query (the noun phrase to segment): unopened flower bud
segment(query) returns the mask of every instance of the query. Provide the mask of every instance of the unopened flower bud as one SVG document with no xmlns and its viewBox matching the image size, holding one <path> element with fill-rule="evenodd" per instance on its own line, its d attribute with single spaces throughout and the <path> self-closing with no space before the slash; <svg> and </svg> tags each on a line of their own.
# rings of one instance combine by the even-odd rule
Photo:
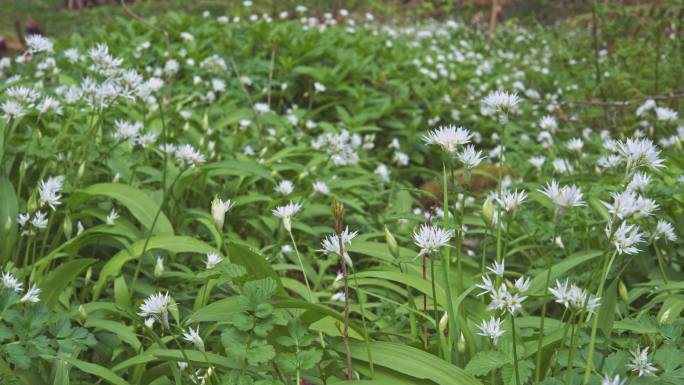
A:
<svg viewBox="0 0 684 385">
<path fill-rule="evenodd" d="M 85 322 L 85 321 L 87 317 L 87 312 L 83 305 L 79 305 L 79 320 L 80 318 L 81 322 Z"/>
<path fill-rule="evenodd" d="M 494 215 L 494 204 L 492 199 L 486 199 L 482 207 L 482 214 L 483 218 L 487 224 L 491 225 Z"/>
<path fill-rule="evenodd" d="M 393 235 L 389 230 L 387 226 L 385 226 L 384 229 L 386 241 L 389 250 L 392 256 L 396 259 L 398 259 L 400 254 L 399 251 L 399 247 L 397 243 L 396 239 Z"/>
<path fill-rule="evenodd" d="M 465 352 L 466 348 L 466 344 L 464 336 L 462 332 L 461 331 L 457 345 L 458 352 L 462 354 Z"/>
<path fill-rule="evenodd" d="M 77 173 L 76 179 L 79 180 L 82 178 L 85 172 L 85 168 L 86 164 L 85 162 L 82 162 L 79 166 Z"/>
<path fill-rule="evenodd" d="M 618 288 L 619 294 L 622 300 L 626 303 L 628 303 L 629 298 L 628 297 L 628 291 L 626 287 L 626 286 L 622 280 L 619 280 Z"/>
<path fill-rule="evenodd" d="M 63 231 L 67 239 L 71 239 L 72 232 L 73 228 L 73 225 L 69 215 L 66 215 L 66 216 L 63 222 Z"/>
<path fill-rule="evenodd" d="M 440 319 L 439 324 L 439 331 L 440 333 L 444 333 L 448 325 L 448 321 L 449 319 L 448 314 L 446 311 Z"/>
<path fill-rule="evenodd" d="M 157 257 L 155 266 L 154 271 L 154 275 L 157 279 L 158 278 L 162 276 L 164 272 L 164 262 L 162 257 Z"/>
</svg>

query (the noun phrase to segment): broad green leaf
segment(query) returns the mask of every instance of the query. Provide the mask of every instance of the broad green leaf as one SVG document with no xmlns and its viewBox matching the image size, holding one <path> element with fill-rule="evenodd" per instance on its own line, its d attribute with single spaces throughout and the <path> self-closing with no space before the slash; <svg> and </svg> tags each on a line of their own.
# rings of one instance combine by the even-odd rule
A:
<svg viewBox="0 0 684 385">
<path fill-rule="evenodd" d="M 12 254 L 17 237 L 17 219 L 19 214 L 18 209 L 17 197 L 13 185 L 6 176 L 2 175 L 0 177 L 0 263 L 6 261 Z"/>
<path fill-rule="evenodd" d="M 64 290 L 84 269 L 97 261 L 97 259 L 89 258 L 78 259 L 61 264 L 48 275 L 40 286 L 42 293 L 42 300 L 49 308 L 53 308 L 56 304 L 60 294 L 62 294 Z"/>
<path fill-rule="evenodd" d="M 558 278 L 571 269 L 583 263 L 593 259 L 603 254 L 600 250 L 591 250 L 574 254 L 563 260 L 553 265 L 551 269 L 550 285 L 553 286 L 554 280 Z M 532 293 L 536 293 L 543 290 L 547 275 L 547 270 L 545 269 L 531 280 L 529 292 Z"/>
<path fill-rule="evenodd" d="M 468 363 L 465 368 L 465 371 L 470 374 L 476 376 L 482 376 L 487 374 L 491 371 L 502 367 L 511 361 L 508 355 L 499 351 L 481 351 L 476 354 Z"/>
<path fill-rule="evenodd" d="M 88 199 L 93 196 L 104 196 L 116 200 L 128 209 L 135 218 L 148 230 L 151 228 L 158 210 L 160 206 L 146 194 L 142 191 L 134 187 L 122 184 L 114 183 L 102 183 L 89 186 L 84 189 L 74 193 L 70 200 L 69 205 L 72 209 L 78 207 Z M 162 211 L 158 217 L 152 233 L 156 235 L 174 235 L 173 227 L 170 222 Z"/>
<path fill-rule="evenodd" d="M 110 370 L 100 365 L 90 363 L 68 356 L 58 356 L 54 357 L 47 357 L 64 361 L 74 366 L 84 372 L 93 375 L 106 381 L 111 384 L 118 385 L 130 385 L 130 384 Z"/>
</svg>

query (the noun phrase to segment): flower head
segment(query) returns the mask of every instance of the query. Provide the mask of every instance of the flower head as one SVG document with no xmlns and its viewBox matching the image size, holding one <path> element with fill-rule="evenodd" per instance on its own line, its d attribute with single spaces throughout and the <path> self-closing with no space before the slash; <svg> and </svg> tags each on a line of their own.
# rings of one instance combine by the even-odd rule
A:
<svg viewBox="0 0 684 385">
<path fill-rule="evenodd" d="M 628 173 L 641 167 L 655 168 L 664 167 L 663 160 L 659 158 L 660 152 L 650 139 L 645 138 L 643 139 L 628 139 L 624 142 L 617 142 L 617 151 L 627 162 L 629 168 Z"/>
<path fill-rule="evenodd" d="M 615 231 L 611 240 L 619 254 L 637 254 L 640 250 L 635 246 L 639 243 L 643 242 L 644 238 L 644 233 L 640 232 L 638 225 L 629 225 L 623 221 L 619 227 Z M 610 237 L 610 225 L 606 230 L 606 234 Z"/>
<path fill-rule="evenodd" d="M 187 341 L 192 343 L 197 349 L 203 352 L 205 351 L 205 348 L 203 340 L 199 334 L 199 328 L 195 329 L 189 327 L 187 332 L 182 334 L 183 339 Z"/>
<path fill-rule="evenodd" d="M 627 381 L 627 378 L 622 379 L 621 380 L 620 375 L 615 375 L 615 377 L 611 378 L 610 376 L 606 375 L 605 375 L 601 383 L 601 385 L 625 385 Z"/>
<path fill-rule="evenodd" d="M 468 145 L 461 151 L 456 153 L 458 160 L 463 164 L 464 168 L 473 170 L 475 168 L 480 164 L 483 159 L 481 151 L 476 151 L 474 145 Z"/>
<path fill-rule="evenodd" d="M 445 126 L 432 131 L 428 134 L 424 136 L 424 141 L 428 144 L 434 144 L 439 145 L 442 149 L 444 151 L 451 154 L 456 152 L 459 147 L 470 142 L 472 134 L 469 130 L 451 125 Z"/>
<path fill-rule="evenodd" d="M 454 235 L 454 230 L 446 230 L 434 225 L 423 224 L 413 235 L 414 242 L 420 249 L 419 256 L 432 253 L 447 245 L 449 241 Z"/>
<path fill-rule="evenodd" d="M 33 34 L 26 37 L 25 41 L 28 47 L 29 52 L 33 54 L 42 52 L 49 53 L 53 53 L 53 45 L 51 41 L 43 36 L 37 34 Z"/>
<path fill-rule="evenodd" d="M 18 293 L 19 293 L 24 290 L 22 288 L 22 283 L 20 283 L 18 279 L 11 273 L 9 272 L 4 272 L 0 278 L 3 287 L 6 288 L 13 290 Z"/>
<path fill-rule="evenodd" d="M 39 194 L 39 198 L 40 208 L 47 204 L 54 211 L 56 206 L 62 203 L 60 201 L 61 197 L 59 193 L 63 186 L 64 176 L 58 176 L 56 177 L 50 177 L 44 181 L 40 181 L 38 189 Z"/>
<path fill-rule="evenodd" d="M 40 295 L 41 291 L 42 290 L 34 285 L 32 285 L 22 298 L 21 297 L 20 302 L 27 302 L 36 303 L 40 301 L 39 293 Z"/>
<path fill-rule="evenodd" d="M 673 242 L 677 240 L 677 237 L 674 230 L 672 224 L 664 220 L 659 220 L 656 226 L 656 230 L 654 233 L 655 240 L 656 239 L 664 238 L 665 240 Z"/>
<path fill-rule="evenodd" d="M 229 200 L 223 201 L 217 195 L 211 203 L 211 214 L 217 229 L 222 230 L 225 220 L 225 214 L 233 207 L 233 203 Z"/>
<path fill-rule="evenodd" d="M 476 334 L 492 339 L 493 344 L 496 345 L 498 338 L 502 336 L 505 332 L 502 328 L 502 320 L 498 318 L 492 317 L 489 322 L 483 320 L 479 327 L 481 331 Z"/>
<path fill-rule="evenodd" d="M 639 377 L 655 373 L 658 369 L 650 363 L 648 357 L 648 353 L 649 347 L 642 349 L 637 347 L 635 350 L 630 352 L 632 356 L 629 365 L 628 363 L 628 368 L 634 372 L 637 372 Z"/>
<path fill-rule="evenodd" d="M 342 257 L 349 266 L 352 266 L 352 261 L 344 245 L 351 245 L 352 239 L 358 235 L 358 231 L 350 232 L 348 228 L 345 228 L 341 235 L 341 237 L 336 234 L 330 235 L 323 239 L 322 243 L 322 247 L 319 251 L 323 252 L 327 254 L 334 254 Z M 342 249 L 342 255 L 339 254 Z"/>
<path fill-rule="evenodd" d="M 206 259 L 205 263 L 206 265 L 206 269 L 211 269 L 220 263 L 223 259 L 219 254 L 214 252 L 211 252 L 206 254 Z"/>
<path fill-rule="evenodd" d="M 557 208 L 563 209 L 573 207 L 584 206 L 585 204 L 582 198 L 582 193 L 580 189 L 574 185 L 570 186 L 563 186 L 561 189 L 558 184 L 554 179 L 547 186 L 546 188 L 537 190 L 552 200 Z"/>
<path fill-rule="evenodd" d="M 287 180 L 283 180 L 276 186 L 275 190 L 279 193 L 284 196 L 290 195 L 294 190 L 294 187 L 291 181 Z"/>
<path fill-rule="evenodd" d="M 161 323 L 165 328 L 169 329 L 168 316 L 168 311 L 171 306 L 171 299 L 168 292 L 163 294 L 159 292 L 148 297 L 140 306 L 138 315 L 144 318 L 151 318 Z"/>
<path fill-rule="evenodd" d="M 302 204 L 290 202 L 289 204 L 282 206 L 278 207 L 272 211 L 273 215 L 282 219 L 284 227 L 288 232 L 291 231 L 291 218 L 298 213 L 298 211 L 302 208 Z"/>
</svg>

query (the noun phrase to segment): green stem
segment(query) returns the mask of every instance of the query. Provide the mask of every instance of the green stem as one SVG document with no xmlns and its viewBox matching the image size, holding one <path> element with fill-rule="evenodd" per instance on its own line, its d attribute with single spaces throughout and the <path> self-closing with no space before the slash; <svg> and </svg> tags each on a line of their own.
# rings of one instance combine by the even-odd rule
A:
<svg viewBox="0 0 684 385">
<path fill-rule="evenodd" d="M 447 304 L 448 320 L 448 327 L 447 350 L 445 356 L 446 362 L 451 362 L 454 343 L 457 333 L 456 315 L 454 311 L 450 278 L 450 248 L 446 246 L 443 256 L 443 271 Z M 449 223 L 448 184 L 447 179 L 446 164 L 443 162 L 443 204 L 445 228 L 449 228 Z M 453 177 L 453 167 L 451 167 L 451 173 Z"/>
<path fill-rule="evenodd" d="M 592 362 L 597 331 L 598 323 L 598 316 L 594 315 L 592 322 L 592 327 L 587 360 L 586 369 L 584 374 L 583 383 L 585 385 L 588 383 L 592 368 Z M 617 249 L 609 259 L 607 254 L 605 254 L 601 278 L 596 296 L 600 298 L 602 296 L 606 279 L 611 266 L 617 254 Z"/>
<path fill-rule="evenodd" d="M 289 235 L 296 253 L 296 254 L 300 268 L 304 277 L 305 283 L 308 291 L 309 297 L 310 302 L 315 302 L 307 276 L 306 271 L 303 264 L 300 253 L 299 254 L 298 248 L 292 233 L 291 228 L 286 229 Z"/>
<path fill-rule="evenodd" d="M 511 314 L 511 318 L 512 338 L 513 342 L 512 345 L 513 349 L 514 367 L 516 379 L 516 385 L 521 385 L 520 377 L 518 360 L 516 342 L 516 333 L 515 320 L 515 316 Z"/>
<path fill-rule="evenodd" d="M 663 257 L 661 252 L 655 241 L 654 240 L 653 244 L 656 251 L 656 254 L 660 272 L 662 276 L 665 285 L 668 285 L 668 281 L 667 276 L 665 272 L 664 265 Z M 667 289 L 668 296 L 672 294 L 670 290 L 671 289 Z"/>
<path fill-rule="evenodd" d="M 572 325 L 571 340 L 571 344 L 570 351 L 566 367 L 566 374 L 565 385 L 569 385 L 572 377 L 572 370 L 574 366 L 577 342 L 577 337 L 579 333 L 579 328 L 573 321 Z M 572 316 L 571 321 L 572 323 Z"/>
<path fill-rule="evenodd" d="M 547 309 L 547 304 L 546 297 L 550 283 L 552 265 L 554 260 L 553 257 L 555 242 L 557 235 L 558 221 L 560 216 L 557 209 L 554 213 L 554 218 L 553 235 L 551 241 L 551 246 L 550 255 L 547 259 L 547 272 L 545 282 L 544 291 L 542 295 L 543 304 L 542 308 L 537 348 L 537 352 L 535 372 L 535 383 L 539 383 L 541 379 L 542 344 L 543 344 L 545 320 Z"/>
<path fill-rule="evenodd" d="M 370 348 L 370 339 L 366 323 L 365 310 L 364 301 L 360 291 L 358 281 L 354 267 L 352 265 L 352 271 L 354 280 L 355 288 L 357 292 L 357 296 L 359 303 L 362 321 L 362 327 L 364 331 L 364 337 L 367 351 L 368 361 L 369 359 L 370 374 L 371 380 L 374 376 L 374 366 L 371 349 Z"/>
</svg>

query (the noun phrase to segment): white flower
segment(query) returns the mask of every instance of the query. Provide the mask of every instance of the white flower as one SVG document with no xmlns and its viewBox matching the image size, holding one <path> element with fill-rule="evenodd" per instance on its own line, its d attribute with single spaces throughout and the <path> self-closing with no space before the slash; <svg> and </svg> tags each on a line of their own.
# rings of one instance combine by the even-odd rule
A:
<svg viewBox="0 0 684 385">
<path fill-rule="evenodd" d="M 481 296 L 488 293 L 493 293 L 497 292 L 492 281 L 487 275 L 483 275 L 482 278 L 483 283 L 482 284 L 478 284 L 475 286 L 484 290 L 484 291 L 478 294 L 478 296 Z"/>
<path fill-rule="evenodd" d="M 225 215 L 233 206 L 231 200 L 222 201 L 217 195 L 211 203 L 211 214 L 217 229 L 222 230 L 225 220 Z"/>
<path fill-rule="evenodd" d="M 59 193 L 63 186 L 64 176 L 58 176 L 56 177 L 50 177 L 45 181 L 40 181 L 38 188 L 39 196 L 39 201 L 40 207 L 47 205 L 53 210 L 56 210 L 55 206 L 59 205 L 62 203 L 58 200 L 62 197 Z"/>
<path fill-rule="evenodd" d="M 151 318 L 161 323 L 165 328 L 169 329 L 168 316 L 168 311 L 171 305 L 168 292 L 163 294 L 159 292 L 148 297 L 140 306 L 138 315 L 144 318 Z"/>
<path fill-rule="evenodd" d="M 33 34 L 26 37 L 25 41 L 28 47 L 29 52 L 34 54 L 42 52 L 49 53 L 53 53 L 53 46 L 52 42 L 48 39 L 40 35 L 36 34 Z"/>
<path fill-rule="evenodd" d="M 491 339 L 495 346 L 499 338 L 506 332 L 502 328 L 502 320 L 494 317 L 492 317 L 489 322 L 483 320 L 481 324 L 477 326 L 480 328 L 481 332 L 476 334 L 487 337 Z"/>
<path fill-rule="evenodd" d="M 457 158 L 463 165 L 467 169 L 474 169 L 480 164 L 483 159 L 481 151 L 476 151 L 474 145 L 468 145 L 461 151 L 456 153 Z"/>
<path fill-rule="evenodd" d="M 11 273 L 10 272 L 6 272 L 4 273 L 3 273 L 0 279 L 2 282 L 3 287 L 14 290 L 15 292 L 19 293 L 24 290 L 22 288 L 22 283 L 20 283 L 18 279 Z"/>
<path fill-rule="evenodd" d="M 381 163 L 375 168 L 374 173 L 378 176 L 381 181 L 385 183 L 389 183 L 390 179 L 390 174 L 389 169 L 385 164 Z"/>
<path fill-rule="evenodd" d="M 199 328 L 195 329 L 189 327 L 187 332 L 182 334 L 183 339 L 187 341 L 192 343 L 197 349 L 203 352 L 205 351 L 204 343 L 199 333 Z"/>
<path fill-rule="evenodd" d="M 25 107 L 20 103 L 14 100 L 6 100 L 0 107 L 3 112 L 3 117 L 7 122 L 11 119 L 18 119 L 24 116 L 27 112 Z"/>
<path fill-rule="evenodd" d="M 524 296 L 520 296 L 518 293 L 511 295 L 510 293 L 506 293 L 508 294 L 505 298 L 505 305 L 506 309 L 512 316 L 516 314 L 522 307 L 522 302 L 528 297 Z"/>
<path fill-rule="evenodd" d="M 629 139 L 625 142 L 617 142 L 617 151 L 627 162 L 629 170 L 628 171 L 642 167 L 655 168 L 664 167 L 663 162 L 659 157 L 660 152 L 650 139 Z"/>
<path fill-rule="evenodd" d="M 612 214 L 621 219 L 625 219 L 638 212 L 640 214 L 644 216 L 651 216 L 653 211 L 659 207 L 654 200 L 640 196 L 632 191 L 628 190 L 620 193 L 611 193 L 613 203 L 601 202 L 608 210 Z"/>
<path fill-rule="evenodd" d="M 332 301 L 345 302 L 346 298 L 344 292 L 339 292 L 332 295 L 331 298 Z"/>
<path fill-rule="evenodd" d="M 178 361 L 177 364 L 181 372 L 185 370 L 188 366 L 188 362 L 180 361 Z"/>
<path fill-rule="evenodd" d="M 472 134 L 469 130 L 451 125 L 447 126 L 444 126 L 432 131 L 423 137 L 424 141 L 428 144 L 434 144 L 438 145 L 446 152 L 450 154 L 456 152 L 459 147 L 470 142 Z"/>
<path fill-rule="evenodd" d="M 561 189 L 558 184 L 554 179 L 547 186 L 546 188 L 537 190 L 552 200 L 557 208 L 563 209 L 573 207 L 585 206 L 585 204 L 582 198 L 582 193 L 580 189 L 574 185 L 570 186 L 563 186 Z"/>
<path fill-rule="evenodd" d="M 312 186 L 314 191 L 323 195 L 328 195 L 330 192 L 329 188 L 325 182 L 321 181 L 315 181 Z"/>
<path fill-rule="evenodd" d="M 197 150 L 193 146 L 189 144 L 184 144 L 175 148 L 174 157 L 181 165 L 191 167 L 191 168 L 204 163 L 206 158 Z"/>
<path fill-rule="evenodd" d="M 673 242 L 677 240 L 677 237 L 674 230 L 672 224 L 664 220 L 659 220 L 656 226 L 656 230 L 654 234 L 655 239 L 660 239 L 661 237 L 668 241 L 672 241 Z"/>
<path fill-rule="evenodd" d="M 394 154 L 394 160 L 397 165 L 402 166 L 406 166 L 409 164 L 410 160 L 409 156 L 403 152 L 397 151 Z"/>
<path fill-rule="evenodd" d="M 487 95 L 482 102 L 487 112 L 493 112 L 499 114 L 499 120 L 501 124 L 506 124 L 508 120 L 508 113 L 516 108 L 520 101 L 520 100 L 516 93 L 510 93 L 506 91 L 494 91 Z"/>
<path fill-rule="evenodd" d="M 546 158 L 547 157 L 541 156 L 536 156 L 528 159 L 528 162 L 533 165 L 533 166 L 539 170 L 541 170 L 542 167 L 545 162 Z"/>
<path fill-rule="evenodd" d="M 277 217 L 282 219 L 284 227 L 288 232 L 291 231 L 291 218 L 302 208 L 302 204 L 290 202 L 289 204 L 282 206 L 278 207 L 272 211 L 273 215 Z"/>
<path fill-rule="evenodd" d="M 552 116 L 546 115 L 541 118 L 539 122 L 539 127 L 544 130 L 549 130 L 547 131 L 555 132 L 556 131 L 558 127 L 557 120 Z"/>
<path fill-rule="evenodd" d="M 262 113 L 269 112 L 270 110 L 270 108 L 268 104 L 267 103 L 263 103 L 259 102 L 254 104 L 254 109 L 258 112 Z"/>
<path fill-rule="evenodd" d="M 322 242 L 322 247 L 319 251 L 323 252 L 327 254 L 335 254 L 340 256 L 340 249 L 342 249 L 343 253 L 341 256 L 345 261 L 348 265 L 352 266 L 352 261 L 344 245 L 351 245 L 352 239 L 358 235 L 358 231 L 350 232 L 348 228 L 345 228 L 341 235 L 342 242 L 340 242 L 340 238 L 337 234 L 333 234 L 326 237 Z"/>
<path fill-rule="evenodd" d="M 647 188 L 651 181 L 650 175 L 640 172 L 636 172 L 627 187 L 628 190 L 635 191 L 643 191 Z"/>
<path fill-rule="evenodd" d="M 501 197 L 497 197 L 497 202 L 504 208 L 506 212 L 515 212 L 522 204 L 526 198 L 526 194 L 524 191 L 518 192 L 517 190 L 513 192 L 503 192 Z"/>
<path fill-rule="evenodd" d="M 45 229 L 47 227 L 48 221 L 46 214 L 39 210 L 35 214 L 34 218 L 32 219 L 31 224 L 37 228 L 41 229 Z"/>
<path fill-rule="evenodd" d="M 620 375 L 615 375 L 614 379 L 607 375 L 605 375 L 601 383 L 601 385 L 625 385 L 627 381 L 627 378 L 622 379 L 621 380 Z"/>
<path fill-rule="evenodd" d="M 623 221 L 613 235 L 612 241 L 616 248 L 619 254 L 637 254 L 640 250 L 635 245 L 643 241 L 644 234 L 639 231 L 639 227 L 635 225 L 629 225 Z M 606 230 L 606 234 L 610 237 L 610 225 Z"/>
<path fill-rule="evenodd" d="M 654 100 L 652 99 L 647 99 L 641 106 L 637 108 L 636 112 L 636 116 L 640 117 L 641 116 L 647 111 L 656 108 L 656 104 Z"/>
<path fill-rule="evenodd" d="M 205 263 L 206 265 L 206 269 L 211 269 L 220 263 L 223 259 L 218 253 L 212 252 L 210 252 L 206 254 L 206 259 Z"/>
<path fill-rule="evenodd" d="M 17 221 L 20 227 L 24 227 L 29 220 L 30 219 L 30 215 L 27 213 L 20 213 L 17 219 Z"/>
<path fill-rule="evenodd" d="M 314 87 L 317 93 L 318 92 L 324 92 L 326 91 L 326 87 L 322 84 L 317 82 L 314 82 Z"/>
<path fill-rule="evenodd" d="M 521 293 L 528 291 L 531 283 L 530 277 L 520 276 L 514 283 L 515 288 Z"/>
<path fill-rule="evenodd" d="M 292 182 L 288 180 L 283 180 L 276 186 L 275 191 L 284 196 L 290 195 L 294 190 L 294 187 Z"/>
<path fill-rule="evenodd" d="M 555 172 L 559 174 L 571 174 L 574 172 L 574 168 L 572 164 L 566 159 L 560 158 L 552 160 L 552 165 Z"/>
<path fill-rule="evenodd" d="M 119 215 L 116 209 L 112 208 L 112 209 L 106 218 L 106 224 L 110 226 L 112 226 L 116 223 L 115 222 L 119 217 Z"/>
<path fill-rule="evenodd" d="M 20 300 L 20 302 L 27 302 L 36 303 L 40 301 L 40 299 L 39 295 L 41 291 L 41 289 L 36 287 L 35 285 L 32 285 L 26 293 Z"/>
<path fill-rule="evenodd" d="M 648 353 L 649 347 L 647 347 L 642 350 L 637 347 L 635 351 L 630 351 L 632 357 L 629 365 L 628 363 L 628 368 L 634 372 L 638 372 L 639 377 L 655 373 L 658 369 L 650 363 L 648 357 Z"/>
<path fill-rule="evenodd" d="M 501 263 L 494 261 L 492 265 L 487 267 L 487 270 L 491 271 L 491 272 L 500 277 L 504 277 L 503 276 L 505 272 L 505 263 L 502 259 Z"/>
<path fill-rule="evenodd" d="M 63 112 L 60 103 L 54 98 L 50 96 L 46 96 L 36 107 L 40 114 L 44 114 L 51 111 L 58 115 L 62 115 Z"/>
<path fill-rule="evenodd" d="M 434 252 L 447 245 L 454 234 L 454 230 L 446 230 L 434 225 L 423 224 L 413 235 L 414 242 L 420 249 L 418 256 L 420 256 Z"/>
<path fill-rule="evenodd" d="M 657 120 L 662 121 L 676 121 L 678 118 L 678 113 L 675 111 L 669 108 L 663 107 L 658 107 L 655 109 L 656 113 Z"/>
<path fill-rule="evenodd" d="M 143 125 L 141 122 L 132 122 L 117 120 L 115 120 L 115 130 L 113 136 L 118 141 L 125 141 L 132 145 L 136 144 L 140 135 Z"/>
<path fill-rule="evenodd" d="M 574 138 L 570 140 L 569 140 L 567 144 L 567 149 L 571 151 L 580 152 L 582 150 L 584 143 L 581 138 Z"/>
<path fill-rule="evenodd" d="M 165 267 L 164 266 L 164 258 L 159 256 L 156 258 L 156 262 L 155 267 L 153 272 L 155 277 L 160 277 L 164 272 Z"/>
</svg>

